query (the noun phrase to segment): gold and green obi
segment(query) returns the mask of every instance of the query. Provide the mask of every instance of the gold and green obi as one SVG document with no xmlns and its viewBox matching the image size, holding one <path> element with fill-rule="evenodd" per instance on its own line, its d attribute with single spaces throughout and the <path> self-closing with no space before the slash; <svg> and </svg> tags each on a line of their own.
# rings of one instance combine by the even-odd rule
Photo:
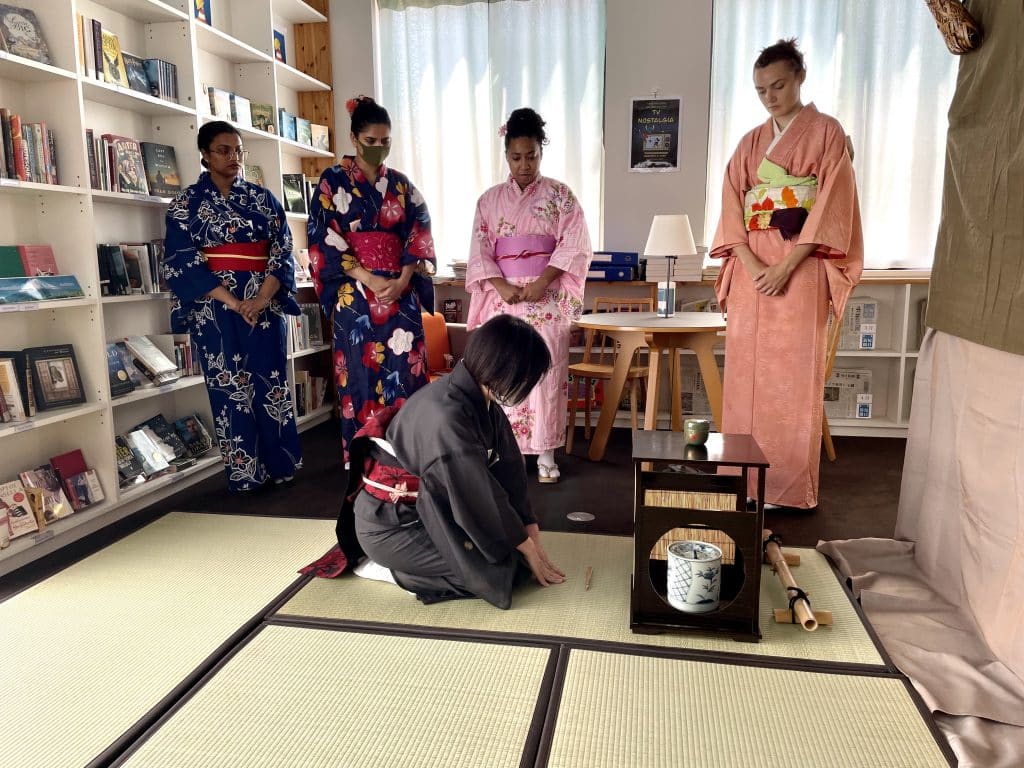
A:
<svg viewBox="0 0 1024 768">
<path fill-rule="evenodd" d="M 815 176 L 798 177 L 789 175 L 785 169 L 765 158 L 758 167 L 758 177 L 761 183 L 757 184 L 746 193 L 744 203 L 744 223 L 747 231 L 778 229 L 785 240 L 792 240 L 799 234 L 816 198 L 818 185 Z"/>
</svg>

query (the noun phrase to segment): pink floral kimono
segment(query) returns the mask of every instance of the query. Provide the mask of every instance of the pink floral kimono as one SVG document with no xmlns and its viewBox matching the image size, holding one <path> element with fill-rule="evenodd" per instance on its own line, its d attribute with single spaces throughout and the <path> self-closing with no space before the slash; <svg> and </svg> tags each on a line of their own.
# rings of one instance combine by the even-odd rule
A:
<svg viewBox="0 0 1024 768">
<path fill-rule="evenodd" d="M 817 499 L 829 302 L 839 318 L 862 272 L 863 242 L 855 178 L 843 128 L 836 119 L 820 113 L 813 104 L 805 106 L 779 136 L 772 118 L 750 132 L 741 141 L 728 166 L 723 187 L 722 214 L 710 255 L 724 258 L 716 288 L 719 302 L 728 315 L 722 432 L 753 434 L 768 459 L 766 502 L 806 509 L 817 505 Z M 761 262 L 769 266 L 780 263 L 798 243 L 818 244 L 816 252 L 797 267 L 781 296 L 759 294 L 744 266 L 733 255 L 732 248 L 745 242 Z"/>
<path fill-rule="evenodd" d="M 542 176 L 523 191 L 512 178 L 486 191 L 478 201 L 465 286 L 471 297 L 467 323 L 470 330 L 499 314 L 511 314 L 531 324 L 547 342 L 554 365 L 524 402 L 506 411 L 522 454 L 537 454 L 560 447 L 565 441 L 569 339 L 571 325 L 581 314 L 586 275 L 593 254 L 582 208 L 567 185 Z M 563 270 L 563 274 L 549 285 L 541 302 L 507 304 L 488 281 L 500 276 L 517 286 L 531 283 L 548 265 Z"/>
</svg>

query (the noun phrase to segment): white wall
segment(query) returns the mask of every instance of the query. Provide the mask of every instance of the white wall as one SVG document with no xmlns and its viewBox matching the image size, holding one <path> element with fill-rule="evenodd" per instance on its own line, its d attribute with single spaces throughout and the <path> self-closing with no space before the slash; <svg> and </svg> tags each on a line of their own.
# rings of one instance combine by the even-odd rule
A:
<svg viewBox="0 0 1024 768">
<path fill-rule="evenodd" d="M 657 213 L 688 213 L 696 241 L 702 242 L 706 178 L 711 58 L 712 0 L 607 0 L 607 48 L 605 110 L 604 248 L 639 251 L 644 247 L 652 216 Z M 359 93 L 374 94 L 373 37 L 373 0 L 331 0 L 332 49 L 336 112 L 336 135 L 341 137 L 340 148 L 348 152 L 349 119 L 344 107 L 345 100 Z M 628 172 L 629 135 L 629 113 L 632 97 L 649 97 L 656 87 L 661 95 L 682 98 L 680 171 L 645 174 Z"/>
</svg>

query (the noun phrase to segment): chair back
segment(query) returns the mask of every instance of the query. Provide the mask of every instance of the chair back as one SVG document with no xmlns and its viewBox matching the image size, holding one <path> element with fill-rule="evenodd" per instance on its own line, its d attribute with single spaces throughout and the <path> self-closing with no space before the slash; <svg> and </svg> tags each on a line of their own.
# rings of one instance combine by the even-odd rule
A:
<svg viewBox="0 0 1024 768">
<path fill-rule="evenodd" d="M 424 328 L 427 357 L 427 367 L 430 372 L 439 372 L 446 371 L 449 367 L 445 357 L 451 353 L 446 322 L 443 315 L 439 313 L 422 312 L 422 319 Z"/>
<path fill-rule="evenodd" d="M 586 340 L 583 361 L 611 365 L 614 361 L 615 350 L 613 341 L 603 332 L 591 329 L 586 332 Z M 593 313 L 620 312 L 653 312 L 653 302 L 651 298 L 628 298 L 598 297 L 593 300 Z"/>
</svg>

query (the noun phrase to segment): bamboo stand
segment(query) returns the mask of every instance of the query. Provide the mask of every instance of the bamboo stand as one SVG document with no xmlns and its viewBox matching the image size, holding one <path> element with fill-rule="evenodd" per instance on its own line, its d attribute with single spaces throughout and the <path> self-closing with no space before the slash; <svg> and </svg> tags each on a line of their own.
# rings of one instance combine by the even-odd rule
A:
<svg viewBox="0 0 1024 768">
<path fill-rule="evenodd" d="M 791 608 L 774 609 L 774 618 L 777 623 L 798 623 L 808 632 L 814 632 L 820 624 L 831 625 L 833 620 L 831 611 L 816 611 L 812 609 L 804 591 L 798 586 L 790 571 L 787 556 L 783 554 L 779 545 L 775 540 L 770 539 L 772 532 L 766 529 L 763 534 L 765 557 L 787 592 L 791 597 Z"/>
</svg>

